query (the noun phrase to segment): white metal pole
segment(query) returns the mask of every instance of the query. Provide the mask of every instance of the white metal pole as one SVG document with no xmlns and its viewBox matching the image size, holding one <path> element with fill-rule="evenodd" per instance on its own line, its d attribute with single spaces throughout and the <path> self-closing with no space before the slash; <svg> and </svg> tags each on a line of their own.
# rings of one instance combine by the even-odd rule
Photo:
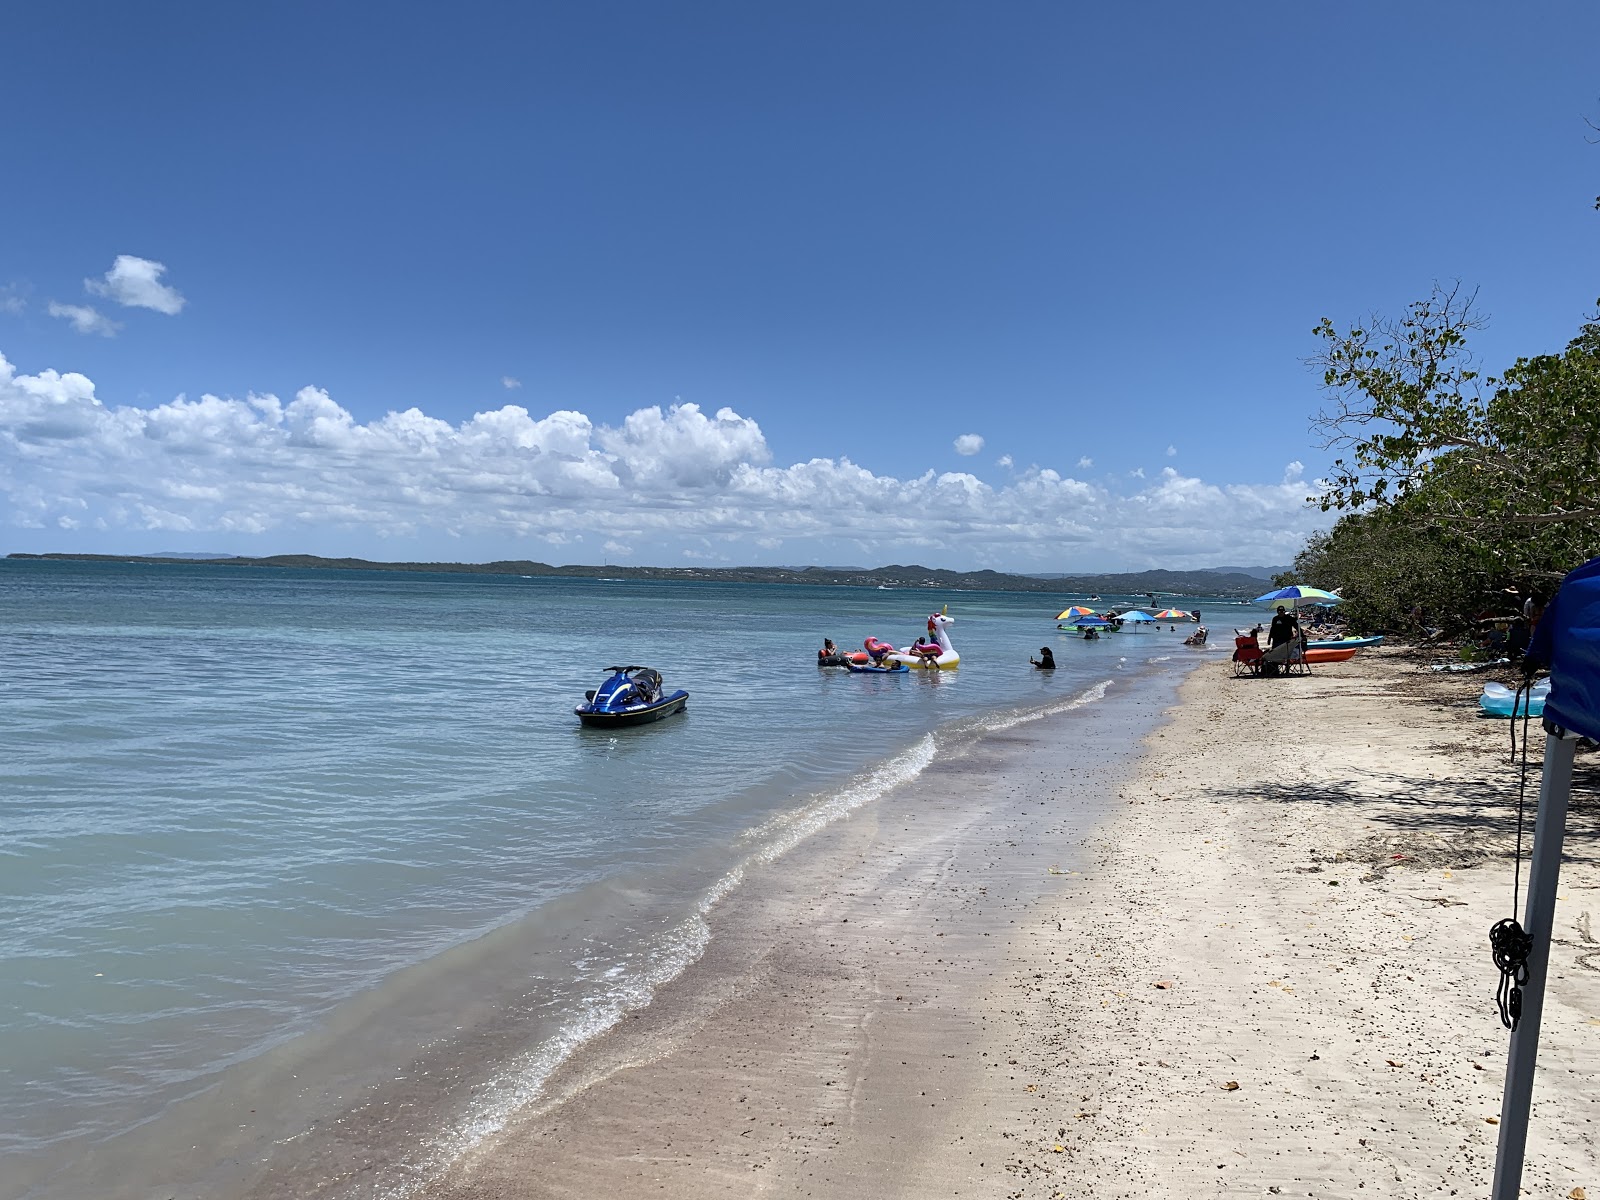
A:
<svg viewBox="0 0 1600 1200">
<path fill-rule="evenodd" d="M 1576 742 L 1575 736 L 1549 726 L 1536 821 L 1523 929 L 1532 941 L 1527 961 L 1528 981 L 1523 988 L 1520 1022 L 1510 1038 L 1492 1200 L 1518 1200 L 1523 1167 L 1543 1001 Z"/>
</svg>

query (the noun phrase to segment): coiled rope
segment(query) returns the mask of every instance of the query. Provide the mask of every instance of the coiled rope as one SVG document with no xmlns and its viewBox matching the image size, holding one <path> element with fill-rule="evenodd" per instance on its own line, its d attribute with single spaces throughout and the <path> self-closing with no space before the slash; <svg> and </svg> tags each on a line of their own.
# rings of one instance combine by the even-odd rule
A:
<svg viewBox="0 0 1600 1200">
<path fill-rule="evenodd" d="M 1522 987 L 1528 980 L 1527 959 L 1532 949 L 1532 939 L 1513 915 L 1501 920 L 1491 927 L 1489 938 L 1494 963 L 1501 975 L 1496 997 L 1503 1026 L 1514 1032 L 1519 1024 L 1522 1008 Z M 1525 826 L 1525 799 L 1528 770 L 1527 753 L 1531 679 L 1526 678 L 1514 697 L 1510 725 L 1513 763 L 1518 761 L 1517 716 L 1520 705 L 1523 725 L 1522 731 L 1517 814 L 1517 833 L 1514 869 L 1513 914 L 1520 910 L 1520 878 Z"/>
</svg>

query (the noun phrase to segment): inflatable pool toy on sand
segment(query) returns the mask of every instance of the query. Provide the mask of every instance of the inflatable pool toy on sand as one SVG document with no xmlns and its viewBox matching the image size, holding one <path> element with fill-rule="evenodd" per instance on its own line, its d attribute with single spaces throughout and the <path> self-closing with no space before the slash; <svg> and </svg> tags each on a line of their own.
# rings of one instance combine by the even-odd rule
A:
<svg viewBox="0 0 1600 1200">
<path fill-rule="evenodd" d="M 1550 679 L 1538 681 L 1519 701 L 1515 690 L 1495 682 L 1486 683 L 1478 702 L 1484 714 L 1496 717 L 1512 717 L 1514 705 L 1517 716 L 1527 715 L 1535 718 L 1542 717 L 1544 705 L 1550 689 Z"/>
<path fill-rule="evenodd" d="M 1383 642 L 1384 634 L 1365 637 L 1350 637 L 1333 640 L 1311 640 L 1307 643 L 1308 649 L 1355 649 L 1379 644 Z"/>
<path fill-rule="evenodd" d="M 959 665 L 960 656 L 954 649 L 945 628 L 954 621 L 943 610 L 928 617 L 928 640 L 901 649 L 889 657 L 913 669 L 954 669 Z"/>
</svg>

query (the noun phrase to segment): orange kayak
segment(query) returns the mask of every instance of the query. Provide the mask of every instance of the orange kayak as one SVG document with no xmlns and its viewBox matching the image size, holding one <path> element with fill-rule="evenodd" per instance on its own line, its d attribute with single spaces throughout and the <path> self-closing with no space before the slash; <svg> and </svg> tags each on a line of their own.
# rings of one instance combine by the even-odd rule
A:
<svg viewBox="0 0 1600 1200">
<path fill-rule="evenodd" d="M 1338 649 L 1330 648 L 1315 648 L 1304 651 L 1304 660 L 1312 664 L 1319 664 L 1344 661 L 1353 657 L 1356 652 L 1355 648 Z"/>
</svg>

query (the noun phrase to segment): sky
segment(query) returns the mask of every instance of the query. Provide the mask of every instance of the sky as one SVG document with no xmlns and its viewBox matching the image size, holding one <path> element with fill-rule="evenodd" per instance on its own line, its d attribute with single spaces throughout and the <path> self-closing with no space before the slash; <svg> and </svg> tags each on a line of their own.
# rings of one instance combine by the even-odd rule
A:
<svg viewBox="0 0 1600 1200">
<path fill-rule="evenodd" d="M 1283 564 L 1329 517 L 1304 502 L 1331 459 L 1308 429 L 1322 396 L 1307 360 L 1321 316 L 1347 326 L 1459 279 L 1491 320 L 1473 344 L 1487 369 L 1562 347 L 1597 305 L 1600 267 L 1600 6 L 1586 3 L 1262 5 L 574 3 L 54 3 L 8 6 L 0 28 L 0 551 L 314 553 L 379 559 L 707 565 L 901 563 L 1040 572 Z"/>
</svg>

